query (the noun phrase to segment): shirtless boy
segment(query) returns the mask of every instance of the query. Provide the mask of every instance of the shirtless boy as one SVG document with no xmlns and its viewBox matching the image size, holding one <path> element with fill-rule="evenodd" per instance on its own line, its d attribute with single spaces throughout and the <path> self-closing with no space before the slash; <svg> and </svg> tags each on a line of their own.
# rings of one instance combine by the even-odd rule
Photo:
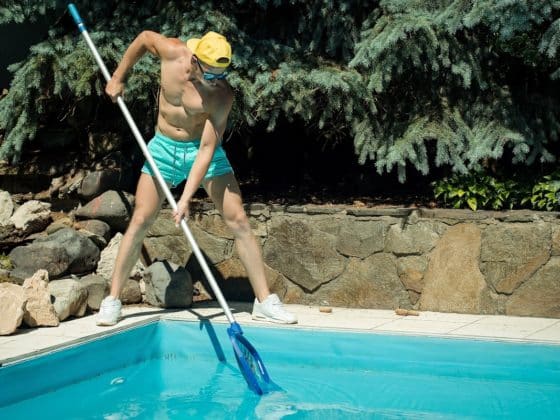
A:
<svg viewBox="0 0 560 420">
<path fill-rule="evenodd" d="M 243 208 L 239 186 L 221 143 L 233 101 L 233 92 L 226 79 L 226 69 L 231 63 L 231 47 L 224 36 L 210 31 L 200 39 L 192 38 L 185 42 L 175 38 L 168 38 L 156 32 L 143 31 L 129 46 L 106 88 L 106 92 L 114 102 L 124 93 L 124 86 L 127 74 L 145 53 L 153 54 L 161 60 L 159 109 L 155 136 L 149 143 L 148 148 L 166 182 L 173 187 L 186 180 L 185 186 L 173 216 L 177 225 L 183 217 L 188 218 L 190 201 L 200 185 L 204 187 L 235 237 L 236 250 L 245 268 L 255 295 L 255 300 L 252 313 L 253 319 L 282 323 L 297 323 L 297 317 L 285 310 L 277 294 L 271 294 L 267 284 L 261 250 L 251 230 L 248 218 Z M 103 300 L 96 321 L 97 325 L 115 325 L 121 317 L 121 304 L 119 297 L 132 268 L 139 258 L 143 241 L 149 228 L 156 218 L 165 197 L 146 162 L 139 179 L 136 192 L 135 208 L 129 225 L 122 240 L 112 275 L 110 295 Z"/>
</svg>

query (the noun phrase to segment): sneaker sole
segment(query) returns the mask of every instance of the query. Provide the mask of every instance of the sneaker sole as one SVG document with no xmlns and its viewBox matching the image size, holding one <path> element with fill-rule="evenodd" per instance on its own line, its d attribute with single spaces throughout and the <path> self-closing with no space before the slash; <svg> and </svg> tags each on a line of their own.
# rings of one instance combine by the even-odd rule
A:
<svg viewBox="0 0 560 420">
<path fill-rule="evenodd" d="M 266 316 L 252 315 L 252 319 L 256 321 L 271 322 L 279 324 L 297 324 L 298 320 L 292 321 L 278 320 L 278 319 L 267 317 Z"/>
<path fill-rule="evenodd" d="M 110 321 L 100 320 L 96 320 L 96 325 L 99 326 L 113 326 L 117 324 L 122 318 L 122 316 L 119 316 L 116 321 Z"/>
<path fill-rule="evenodd" d="M 113 326 L 117 324 L 119 322 L 117 321 L 113 322 L 101 321 L 96 321 L 96 325 L 99 326 Z"/>
</svg>

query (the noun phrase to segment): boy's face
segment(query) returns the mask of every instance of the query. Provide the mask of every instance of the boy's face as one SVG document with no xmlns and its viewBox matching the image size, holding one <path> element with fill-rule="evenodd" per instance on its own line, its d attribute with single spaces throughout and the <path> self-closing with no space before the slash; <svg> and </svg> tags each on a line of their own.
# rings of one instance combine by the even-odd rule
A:
<svg viewBox="0 0 560 420">
<path fill-rule="evenodd" d="M 225 79 L 226 75 L 227 75 L 226 68 L 222 68 L 214 67 L 207 65 L 197 58 L 199 57 L 193 56 L 197 64 L 202 76 L 204 80 L 208 81 L 212 81 Z"/>
</svg>

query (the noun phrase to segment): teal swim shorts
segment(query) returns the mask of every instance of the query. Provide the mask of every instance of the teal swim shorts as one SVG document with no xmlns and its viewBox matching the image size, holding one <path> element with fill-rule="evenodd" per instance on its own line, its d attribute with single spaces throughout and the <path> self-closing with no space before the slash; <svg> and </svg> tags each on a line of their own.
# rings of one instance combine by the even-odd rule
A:
<svg viewBox="0 0 560 420">
<path fill-rule="evenodd" d="M 200 140 L 184 141 L 180 141 L 169 138 L 158 132 L 148 144 L 148 148 L 155 162 L 165 181 L 169 183 L 174 187 L 184 181 L 188 176 L 192 167 L 200 146 Z M 222 146 L 218 145 L 215 150 L 214 154 L 204 179 L 207 179 L 233 172 L 233 170 Z M 147 160 L 142 169 L 143 173 L 153 176 L 154 174 Z"/>
</svg>

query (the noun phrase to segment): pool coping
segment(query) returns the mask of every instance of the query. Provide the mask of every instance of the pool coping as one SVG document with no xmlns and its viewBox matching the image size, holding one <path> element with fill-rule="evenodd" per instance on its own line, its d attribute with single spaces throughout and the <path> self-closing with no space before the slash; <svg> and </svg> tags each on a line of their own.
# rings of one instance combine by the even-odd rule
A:
<svg viewBox="0 0 560 420">
<path fill-rule="evenodd" d="M 298 316 L 298 324 L 294 325 L 275 324 L 251 320 L 252 304 L 244 302 L 229 302 L 230 308 L 237 322 L 242 326 L 315 330 L 329 330 L 378 334 L 424 336 L 446 338 L 542 344 L 560 346 L 560 319 L 551 318 L 519 317 L 499 315 L 480 315 L 433 312 L 419 312 L 418 316 L 399 316 L 392 310 L 363 309 L 332 307 L 332 312 L 323 312 L 319 306 L 305 305 L 285 305 Z M 64 321 L 57 327 L 48 327 L 19 329 L 14 335 L 0 336 L 0 367 L 9 365 L 88 341 L 161 320 L 199 321 L 203 319 L 218 323 L 229 323 L 223 312 L 216 302 L 195 303 L 191 308 L 178 310 L 163 309 L 142 305 L 131 305 L 123 307 L 123 318 L 117 325 L 110 327 L 99 327 L 95 325 L 94 315 L 89 315 Z"/>
</svg>

